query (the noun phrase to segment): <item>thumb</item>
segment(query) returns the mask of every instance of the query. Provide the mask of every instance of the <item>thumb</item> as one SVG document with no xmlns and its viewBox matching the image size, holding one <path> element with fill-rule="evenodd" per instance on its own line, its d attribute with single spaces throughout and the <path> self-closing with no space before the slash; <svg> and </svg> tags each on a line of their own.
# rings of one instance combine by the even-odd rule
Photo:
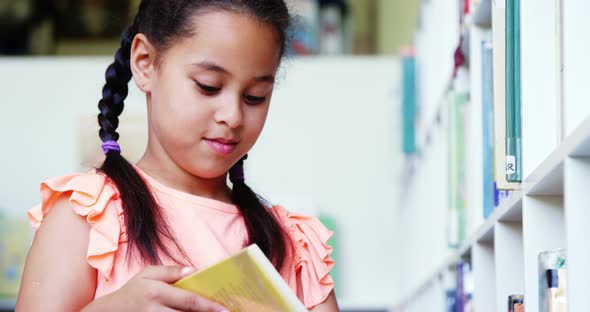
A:
<svg viewBox="0 0 590 312">
<path fill-rule="evenodd" d="M 173 283 L 195 272 L 195 269 L 191 267 L 186 267 L 174 265 L 168 266 L 150 266 L 145 269 L 142 273 L 142 277 L 145 278 L 154 280 L 161 281 L 168 283 Z"/>
</svg>

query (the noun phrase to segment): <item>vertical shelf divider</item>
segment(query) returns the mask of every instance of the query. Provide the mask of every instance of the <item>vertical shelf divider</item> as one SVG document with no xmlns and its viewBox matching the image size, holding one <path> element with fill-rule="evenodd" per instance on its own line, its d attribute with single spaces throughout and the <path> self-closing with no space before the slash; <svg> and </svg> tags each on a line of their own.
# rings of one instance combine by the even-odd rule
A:
<svg viewBox="0 0 590 312">
<path fill-rule="evenodd" d="M 539 285 L 538 266 L 538 256 L 541 252 L 565 248 L 566 247 L 565 236 L 565 225 L 563 205 L 563 196 L 526 195 L 523 199 L 523 226 L 524 248 L 524 259 L 525 263 L 524 272 L 525 276 L 524 280 L 525 284 L 525 306 L 528 311 L 538 311 L 538 289 Z"/>
<path fill-rule="evenodd" d="M 589 207 L 590 201 L 590 191 L 588 187 L 590 184 L 590 157 L 582 158 L 568 158 L 565 163 L 564 184 L 565 184 L 564 193 L 564 198 L 567 245 L 568 289 L 568 306 L 570 311 L 590 311 L 590 285 L 588 282 L 590 279 L 590 250 L 588 240 L 590 236 L 590 211 Z"/>
</svg>

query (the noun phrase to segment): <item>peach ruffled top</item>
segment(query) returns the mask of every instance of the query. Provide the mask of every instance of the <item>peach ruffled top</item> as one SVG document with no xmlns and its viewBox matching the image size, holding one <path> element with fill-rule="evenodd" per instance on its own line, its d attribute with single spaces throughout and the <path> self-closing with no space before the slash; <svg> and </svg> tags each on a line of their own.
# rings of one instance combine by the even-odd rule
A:
<svg viewBox="0 0 590 312">
<path fill-rule="evenodd" d="M 54 178 L 44 181 L 41 185 L 42 203 L 28 211 L 30 221 L 35 229 L 39 228 L 54 202 L 61 196 L 68 196 L 72 207 L 77 214 L 85 218 L 90 227 L 87 261 L 97 272 L 96 299 L 120 288 L 131 278 L 146 266 L 140 261 L 127 257 L 127 239 L 121 201 L 115 186 L 104 174 L 94 171 L 85 174 L 74 174 Z M 150 187 L 168 222 L 178 242 L 197 269 L 203 269 L 235 253 L 244 247 L 247 236 L 246 228 L 243 219 L 236 206 L 183 192 L 161 184 L 136 167 Z M 322 303 L 333 289 L 334 285 L 329 273 L 334 263 L 330 256 L 332 250 L 327 241 L 333 233 L 327 229 L 314 217 L 292 213 L 280 206 L 274 206 L 270 209 L 291 236 L 295 250 L 281 274 L 287 283 L 308 309 Z M 174 264 L 172 260 L 163 258 L 164 264 Z M 178 252 L 173 256 L 182 260 L 182 255 Z"/>
</svg>

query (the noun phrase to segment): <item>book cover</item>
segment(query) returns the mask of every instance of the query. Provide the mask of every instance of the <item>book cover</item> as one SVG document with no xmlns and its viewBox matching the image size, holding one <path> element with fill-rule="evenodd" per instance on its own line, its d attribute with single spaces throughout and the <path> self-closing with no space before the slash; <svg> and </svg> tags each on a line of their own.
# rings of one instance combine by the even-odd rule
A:
<svg viewBox="0 0 590 312">
<path fill-rule="evenodd" d="M 191 291 L 199 295 L 221 304 L 233 312 L 252 311 L 268 312 L 275 311 L 290 311 L 294 312 L 307 311 L 306 309 L 263 253 L 255 243 L 234 255 L 208 268 L 193 274 L 176 282 L 175 286 Z"/>
</svg>

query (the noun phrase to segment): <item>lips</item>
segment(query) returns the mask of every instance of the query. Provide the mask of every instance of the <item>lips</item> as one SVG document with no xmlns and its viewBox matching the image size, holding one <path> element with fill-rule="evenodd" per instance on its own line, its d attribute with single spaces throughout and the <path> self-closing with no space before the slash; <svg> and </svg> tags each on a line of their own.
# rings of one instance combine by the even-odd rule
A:
<svg viewBox="0 0 590 312">
<path fill-rule="evenodd" d="M 205 141 L 213 151 L 221 155 L 228 155 L 232 153 L 235 149 L 238 142 L 234 140 L 221 138 L 210 139 L 204 138 Z"/>
</svg>

